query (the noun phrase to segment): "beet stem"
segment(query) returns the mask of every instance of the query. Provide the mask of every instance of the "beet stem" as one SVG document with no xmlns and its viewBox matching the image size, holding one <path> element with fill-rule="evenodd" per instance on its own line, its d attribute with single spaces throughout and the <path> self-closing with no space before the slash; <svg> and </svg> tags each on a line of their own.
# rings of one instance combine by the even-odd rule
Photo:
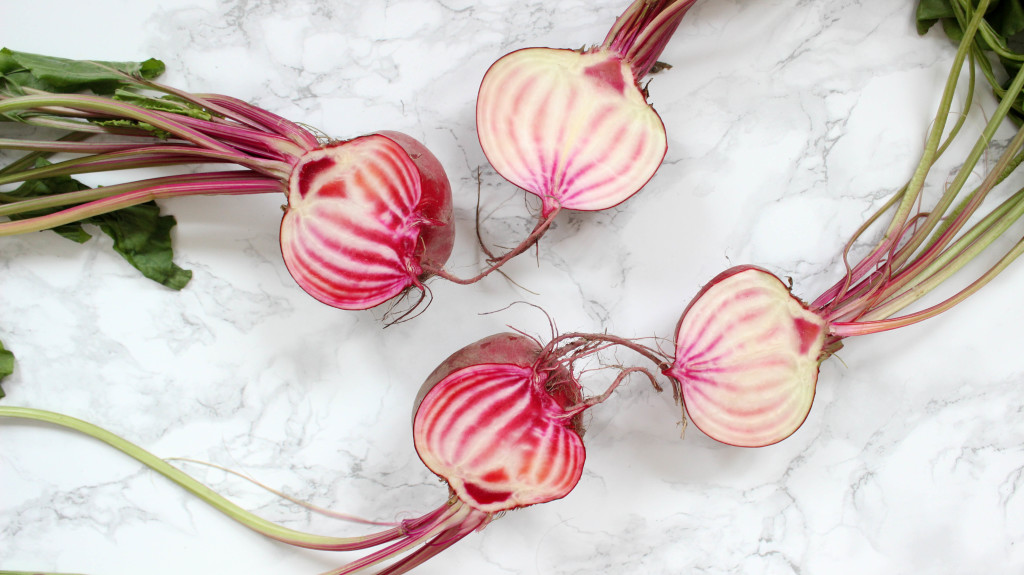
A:
<svg viewBox="0 0 1024 575">
<path fill-rule="evenodd" d="M 150 179 L 123 185 L 117 188 L 126 191 L 47 215 L 0 223 L 0 237 L 44 230 L 158 199 L 195 195 L 238 195 L 262 193 L 284 193 L 285 185 L 279 180 L 247 172 L 223 172 L 230 175 L 221 178 L 211 177 L 209 173 L 192 178 L 171 177 Z M 111 194 L 113 186 L 83 190 L 83 194 Z M 23 207 L 28 203 L 39 204 L 34 200 L 24 200 L 1 208 Z"/>
<path fill-rule="evenodd" d="M 0 417 L 45 422 L 78 432 L 103 442 L 118 450 L 172 481 L 225 515 L 244 526 L 265 536 L 295 546 L 312 549 L 336 551 L 360 550 L 375 546 L 407 536 L 410 530 L 420 529 L 425 525 L 435 524 L 444 518 L 447 505 L 416 519 L 405 522 L 399 526 L 366 536 L 343 538 L 304 533 L 277 524 L 255 515 L 232 502 L 184 472 L 149 452 L 109 431 L 87 422 L 62 414 L 31 408 L 8 406 L 0 406 Z"/>
<path fill-rule="evenodd" d="M 623 58 L 630 65 L 636 82 L 647 76 L 688 11 L 697 0 L 635 0 L 617 19 L 601 46 Z"/>
<path fill-rule="evenodd" d="M 1015 246 L 977 280 L 951 297 L 923 311 L 896 318 L 892 316 L 933 290 L 987 247 L 1021 217 L 1021 201 L 1017 193 L 965 232 L 961 232 L 993 187 L 1003 181 L 1024 159 L 1024 131 L 1019 130 L 982 183 L 954 206 L 974 168 L 988 149 L 1018 95 L 1024 88 L 1024 70 L 1018 72 L 1002 97 L 996 110 L 953 179 L 931 210 L 911 216 L 910 209 L 919 202 L 924 180 L 935 160 L 959 129 L 959 123 L 940 149 L 939 142 L 961 70 L 968 55 L 971 82 L 969 96 L 973 88 L 976 42 L 975 36 L 985 11 L 986 1 L 972 15 L 948 78 L 936 119 L 921 160 L 910 182 L 897 196 L 899 203 L 882 240 L 869 255 L 851 269 L 848 263 L 846 276 L 814 301 L 811 308 L 832 324 L 831 335 L 836 338 L 888 330 L 918 322 L 943 312 L 977 291 L 1019 254 L 1020 246 Z M 869 222 L 896 204 L 890 200 Z M 865 230 L 866 224 L 855 233 L 854 240 Z M 844 249 L 844 263 L 852 242 Z"/>
</svg>

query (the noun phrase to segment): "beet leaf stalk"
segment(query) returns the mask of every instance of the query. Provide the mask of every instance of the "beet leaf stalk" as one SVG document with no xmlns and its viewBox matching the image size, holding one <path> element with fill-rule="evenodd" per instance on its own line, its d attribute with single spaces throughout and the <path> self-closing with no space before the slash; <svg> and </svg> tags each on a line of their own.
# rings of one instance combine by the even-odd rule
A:
<svg viewBox="0 0 1024 575">
<path fill-rule="evenodd" d="M 2 380 L 13 373 L 14 369 L 14 354 L 10 351 L 5 349 L 2 343 L 0 343 L 0 380 Z M 0 399 L 6 396 L 2 388 L 0 388 Z"/>
<path fill-rule="evenodd" d="M 181 289 L 191 280 L 191 273 L 174 264 L 170 233 L 176 222 L 172 216 L 161 215 L 157 203 L 152 202 L 120 210 L 117 215 L 105 214 L 80 222 L 54 227 L 53 231 L 70 240 L 83 244 L 92 237 L 81 224 L 94 224 L 113 239 L 113 248 L 146 277 L 172 289 Z M 141 63 L 119 62 L 104 62 L 104 67 L 91 66 L 84 68 L 0 49 L 0 94 L 23 94 L 28 87 L 38 90 L 91 90 L 97 93 L 112 93 L 123 84 L 115 75 L 108 72 L 110 68 L 148 79 L 154 78 L 164 71 L 163 63 L 152 59 Z M 16 189 L 0 193 L 0 205 L 24 199 L 87 189 L 84 184 L 67 176 L 54 176 L 25 182 Z M 36 151 L 24 155 L 0 168 L 1 176 L 48 164 L 46 158 L 52 153 Z M 80 133 L 69 133 L 61 139 L 80 141 L 86 136 Z M 26 57 L 36 60 L 32 70 L 26 68 L 21 60 Z"/>
<path fill-rule="evenodd" d="M 415 401 L 412 432 L 415 448 L 424 464 L 447 483 L 448 494 L 440 505 L 418 517 L 395 523 L 382 523 L 384 530 L 356 537 L 336 537 L 306 533 L 281 526 L 244 510 L 167 461 L 102 428 L 70 416 L 32 408 L 0 406 L 0 418 L 41 421 L 84 434 L 104 442 L 158 472 L 240 524 L 263 535 L 294 546 L 329 551 L 369 550 L 366 555 L 327 573 L 339 575 L 374 569 L 382 575 L 408 572 L 506 512 L 562 498 L 572 490 L 581 478 L 585 458 L 583 412 L 607 400 L 620 383 L 634 375 L 642 375 L 660 390 L 653 371 L 638 367 L 622 368 L 604 393 L 586 399 L 575 372 L 576 363 L 613 347 L 627 348 L 654 362 L 658 370 L 670 369 L 657 352 L 635 342 L 608 335 L 571 333 L 553 337 L 547 345 L 519 333 L 501 333 L 477 341 L 452 354 L 427 377 Z"/>
<path fill-rule="evenodd" d="M 514 51 L 497 60 L 485 74 L 478 93 L 476 115 L 478 138 L 490 165 L 505 179 L 542 200 L 539 220 L 529 236 L 516 247 L 489 260 L 490 266 L 472 278 L 458 278 L 444 271 L 438 275 L 459 283 L 474 283 L 535 244 L 548 229 L 561 209 L 596 211 L 616 206 L 640 190 L 653 176 L 667 153 L 667 138 L 663 122 L 647 101 L 647 87 L 641 85 L 695 0 L 635 0 L 616 20 L 602 44 L 584 49 L 527 48 Z"/>
<path fill-rule="evenodd" d="M 674 363 L 665 373 L 677 380 L 687 414 L 694 424 L 712 438 L 733 445 L 756 447 L 782 441 L 800 427 L 813 403 L 820 363 L 840 349 L 844 339 L 908 326 L 943 313 L 982 288 L 1024 251 L 1024 238 L 1001 254 L 992 254 L 992 246 L 1024 213 L 1024 187 L 998 203 L 986 199 L 992 189 L 1011 175 L 1024 158 L 1024 131 L 1018 130 L 978 187 L 968 191 L 966 183 L 996 135 L 1024 86 L 1024 71 L 1018 71 L 1006 88 L 999 105 L 956 174 L 932 206 L 921 209 L 921 192 L 934 162 L 960 130 L 961 122 L 952 127 L 944 142 L 945 125 L 964 65 L 971 71 L 961 123 L 972 100 L 976 62 L 985 57 L 976 34 L 989 1 L 983 0 L 975 10 L 954 4 L 964 32 L 918 167 L 907 185 L 860 228 L 842 252 L 847 272 L 837 283 L 807 305 L 795 297 L 783 280 L 756 266 L 738 266 L 723 272 L 701 290 L 684 312 L 677 325 Z M 984 251 L 992 265 L 952 296 L 912 313 L 899 313 L 941 285 Z M 849 263 L 849 252 L 868 227 L 885 215 L 891 219 L 878 241 L 854 264 Z M 983 204 L 990 209 L 985 215 L 980 209 Z"/>
<path fill-rule="evenodd" d="M 1020 45 L 1019 35 L 1024 29 L 1023 12 L 1019 0 L 1014 2 L 998 1 L 990 3 L 983 21 L 979 27 L 977 34 L 982 40 L 978 47 L 993 58 L 979 58 L 977 62 L 983 75 L 997 97 L 1002 98 L 1006 88 L 1003 75 L 1013 75 L 1024 63 L 1024 54 L 1019 53 Z M 968 0 L 918 0 L 916 18 L 918 34 L 924 34 L 938 22 L 952 40 L 958 42 L 961 37 L 965 20 L 957 14 L 971 9 L 972 3 Z M 1024 98 L 1019 94 L 1009 115 L 1017 123 L 1024 121 Z"/>
<path fill-rule="evenodd" d="M 28 154 L 0 171 L 0 186 L 24 182 L 17 190 L 0 194 L 0 236 L 51 229 L 97 218 L 154 200 L 199 195 L 281 194 L 286 202 L 280 228 L 280 245 L 285 266 L 301 288 L 323 303 L 343 309 L 369 309 L 415 288 L 425 295 L 423 281 L 440 270 L 450 254 L 454 239 L 450 184 L 439 162 L 421 143 L 402 133 L 383 131 L 344 141 L 322 139 L 305 127 L 232 97 L 218 94 L 192 94 L 152 81 L 164 67 L 155 60 L 137 66 L 69 60 L 3 50 L 0 54 L 0 118 L 64 134 L 61 138 L 0 137 L 0 149 L 23 150 Z M 72 175 L 185 165 L 198 172 L 141 179 L 93 189 L 81 185 L 38 188 L 38 183 L 69 182 Z M 44 157 L 56 153 L 72 155 L 70 159 L 50 164 Z"/>
</svg>

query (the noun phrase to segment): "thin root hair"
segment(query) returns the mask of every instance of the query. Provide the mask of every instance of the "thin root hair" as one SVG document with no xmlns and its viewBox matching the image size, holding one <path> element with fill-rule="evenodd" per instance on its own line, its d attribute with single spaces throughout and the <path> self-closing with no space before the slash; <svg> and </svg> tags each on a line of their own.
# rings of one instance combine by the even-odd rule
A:
<svg viewBox="0 0 1024 575">
<path fill-rule="evenodd" d="M 407 299 L 414 290 L 408 289 L 400 296 L 393 301 L 384 314 L 384 323 L 383 327 L 386 328 L 417 318 L 427 310 L 433 300 L 432 292 L 428 285 L 422 283 L 413 287 L 419 290 L 420 295 L 416 302 L 397 316 L 392 319 L 392 314 L 396 312 L 396 308 Z"/>
<path fill-rule="evenodd" d="M 183 457 L 163 458 L 167 463 L 176 462 L 187 463 L 209 467 L 233 475 L 250 483 L 280 498 L 300 506 L 307 510 L 330 518 L 369 525 L 390 526 L 404 526 L 404 522 L 378 521 L 366 519 L 349 514 L 333 511 L 302 500 L 269 486 L 242 472 L 209 462 Z"/>
<path fill-rule="evenodd" d="M 536 304 L 521 300 L 511 302 L 505 306 L 491 311 L 481 312 L 477 315 L 489 315 L 506 311 L 517 305 L 526 305 L 534 308 L 540 311 L 546 318 L 548 322 L 550 331 L 550 339 L 554 339 L 557 335 L 558 331 L 556 323 L 553 317 L 542 307 Z M 519 329 L 514 327 L 510 324 L 506 324 L 506 327 L 536 342 L 543 347 L 539 339 L 530 335 Z"/>
</svg>

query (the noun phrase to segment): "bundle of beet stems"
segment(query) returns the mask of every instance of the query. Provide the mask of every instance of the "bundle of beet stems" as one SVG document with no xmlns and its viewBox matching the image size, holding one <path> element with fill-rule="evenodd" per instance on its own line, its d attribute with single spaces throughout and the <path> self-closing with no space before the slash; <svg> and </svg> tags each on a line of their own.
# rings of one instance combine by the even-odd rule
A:
<svg viewBox="0 0 1024 575">
<path fill-rule="evenodd" d="M 857 230 L 840 255 L 846 271 L 836 283 L 808 304 L 793 296 L 787 283 L 767 270 L 748 265 L 732 267 L 711 280 L 685 310 L 676 328 L 674 360 L 666 373 L 676 381 L 690 420 L 706 434 L 725 443 L 749 447 L 765 446 L 786 439 L 802 425 L 813 404 L 820 364 L 840 350 L 845 339 L 909 326 L 944 313 L 983 288 L 1024 252 L 1024 238 L 997 254 L 999 243 L 1024 214 L 1024 189 L 1019 189 L 997 202 L 990 196 L 996 186 L 1014 175 L 1024 158 L 1024 131 L 1017 129 L 1015 136 L 998 151 L 998 159 L 985 169 L 982 183 L 972 190 L 967 184 L 982 160 L 992 153 L 998 129 L 1004 128 L 1024 85 L 1024 69 L 1018 68 L 1005 89 L 998 90 L 999 104 L 951 180 L 931 178 L 936 162 L 962 129 L 974 101 L 975 70 L 987 57 L 984 51 L 993 36 L 982 38 L 989 1 L 983 0 L 976 8 L 967 3 L 953 2 L 957 23 L 962 28 L 962 37 L 919 162 L 909 182 Z M 969 263 L 987 261 L 989 267 L 946 298 L 911 313 L 901 313 L 947 282 Z M 889 220 L 871 248 L 855 262 L 849 255 L 854 246 L 867 241 L 867 228 Z M 952 108 L 965 65 L 968 73 L 962 111 L 954 112 Z M 944 187 L 931 205 L 923 198 L 927 179 L 932 186 Z"/>
</svg>

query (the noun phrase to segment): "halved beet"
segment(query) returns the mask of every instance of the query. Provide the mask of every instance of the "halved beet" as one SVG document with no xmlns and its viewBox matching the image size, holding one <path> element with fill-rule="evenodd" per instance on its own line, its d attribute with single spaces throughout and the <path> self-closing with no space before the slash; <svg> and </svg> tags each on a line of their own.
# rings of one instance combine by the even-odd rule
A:
<svg viewBox="0 0 1024 575">
<path fill-rule="evenodd" d="M 452 251 L 454 236 L 450 185 L 438 160 L 421 144 L 410 137 L 393 132 L 381 132 L 311 150 L 298 159 L 289 180 L 288 205 L 281 224 L 280 238 L 282 252 L 287 269 L 298 284 L 322 303 L 344 309 L 368 309 L 403 293 L 440 269 Z"/>
<path fill-rule="evenodd" d="M 684 312 L 677 326 L 675 358 L 671 369 L 666 373 L 678 380 L 687 415 L 699 429 L 716 440 L 733 445 L 749 447 L 765 446 L 785 439 L 799 428 L 809 412 L 814 396 L 820 360 L 827 331 L 827 323 L 791 294 L 787 286 L 770 272 L 751 266 L 741 266 L 725 271 L 705 286 Z"/>
<path fill-rule="evenodd" d="M 426 466 L 445 480 L 459 499 L 477 510 L 490 513 L 523 507 L 565 497 L 581 478 L 585 454 L 577 416 L 569 416 L 564 408 L 578 404 L 582 396 L 580 387 L 567 369 L 545 353 L 538 342 L 517 334 L 498 334 L 471 344 L 447 359 L 427 380 L 420 394 L 414 416 L 413 431 L 416 450 Z"/>
<path fill-rule="evenodd" d="M 635 81 L 629 63 L 607 50 L 588 52 L 561 49 L 529 48 L 507 54 L 493 64 L 482 81 L 477 101 L 477 128 L 481 146 L 494 169 L 513 184 L 543 199 L 543 218 L 557 209 L 600 210 L 615 206 L 630 197 L 647 183 L 659 167 L 667 151 L 667 138 L 664 125 Z"/>
</svg>

